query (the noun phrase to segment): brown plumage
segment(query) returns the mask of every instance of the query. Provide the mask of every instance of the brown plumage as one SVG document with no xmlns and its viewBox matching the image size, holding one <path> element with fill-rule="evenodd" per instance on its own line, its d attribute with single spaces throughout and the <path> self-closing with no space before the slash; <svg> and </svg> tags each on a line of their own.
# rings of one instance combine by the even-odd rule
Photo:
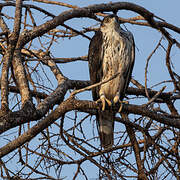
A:
<svg viewBox="0 0 180 180">
<path fill-rule="evenodd" d="M 97 101 L 99 99 L 102 101 L 103 107 L 102 111 L 98 111 L 97 118 L 96 116 L 97 121 L 99 134 L 102 148 L 107 148 L 112 147 L 113 143 L 114 121 L 115 114 L 110 110 L 104 109 L 105 101 L 111 106 L 110 102 L 115 103 L 124 99 L 125 93 L 130 81 L 133 67 L 134 63 L 134 59 L 135 53 L 133 35 L 128 31 L 123 30 L 120 26 L 118 19 L 118 17 L 114 15 L 109 16 L 105 17 L 101 24 L 100 28 L 95 34 L 90 43 L 88 57 L 89 65 L 90 79 L 92 84 L 108 79 L 114 75 L 119 72 L 120 73 L 117 77 L 110 81 L 97 87 L 92 89 L 93 100 Z"/>
</svg>

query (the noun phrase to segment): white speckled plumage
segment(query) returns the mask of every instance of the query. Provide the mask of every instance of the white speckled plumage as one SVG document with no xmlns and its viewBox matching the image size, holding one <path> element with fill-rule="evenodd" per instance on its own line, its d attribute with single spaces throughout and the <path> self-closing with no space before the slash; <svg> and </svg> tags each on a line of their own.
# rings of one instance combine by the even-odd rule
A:
<svg viewBox="0 0 180 180">
<path fill-rule="evenodd" d="M 103 38 L 103 45 L 102 43 L 103 54 L 102 52 L 103 58 L 102 56 L 103 61 L 102 65 L 103 69 L 103 75 L 102 80 L 104 80 L 108 79 L 112 76 L 119 72 L 121 73 L 120 75 L 111 81 L 107 83 L 102 85 L 99 92 L 99 96 L 103 95 L 108 99 L 113 101 L 116 96 L 120 96 L 121 92 L 124 90 L 122 84 L 124 84 L 126 79 L 125 78 L 122 74 L 126 71 L 129 65 L 130 64 L 128 63 L 133 61 L 133 56 L 131 55 L 132 51 L 133 42 L 133 38 L 132 34 L 128 31 L 124 31 L 119 25 L 117 21 L 116 23 L 116 17 L 112 18 L 110 23 L 107 23 L 107 25 L 101 26 L 100 31 L 102 32 Z M 117 103 L 117 98 L 116 101 Z"/>
<path fill-rule="evenodd" d="M 98 32 L 94 36 L 90 44 L 88 58 L 89 62 L 90 78 L 92 83 L 96 83 L 96 82 L 108 79 L 117 73 L 121 73 L 116 78 L 100 86 L 93 90 L 93 99 L 95 100 L 99 99 L 106 98 L 112 102 L 116 103 L 124 98 L 125 92 L 129 84 L 134 63 L 134 44 L 133 35 L 128 31 L 123 30 L 120 26 L 117 16 L 109 16 L 105 17 Z M 99 112 L 97 116 L 97 120 L 99 125 L 99 133 L 102 147 L 106 148 L 113 146 L 113 142 L 114 120 L 115 114 L 108 110 L 102 111 L 104 112 Z"/>
</svg>

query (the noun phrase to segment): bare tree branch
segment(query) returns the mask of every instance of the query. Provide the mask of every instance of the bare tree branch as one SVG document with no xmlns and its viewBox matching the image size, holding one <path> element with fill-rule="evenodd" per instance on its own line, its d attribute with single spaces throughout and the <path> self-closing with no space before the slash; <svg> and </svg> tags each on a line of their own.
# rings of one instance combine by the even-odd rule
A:
<svg viewBox="0 0 180 180">
<path fill-rule="evenodd" d="M 180 160 L 179 151 L 180 133 L 179 96 L 180 76 L 176 64 L 180 45 L 178 37 L 180 33 L 180 28 L 142 7 L 133 3 L 125 2 L 114 2 L 93 5 L 82 7 L 77 3 L 72 4 L 64 2 L 45 0 L 24 1 L 20 0 L 15 1 L 4 1 L 0 3 L 0 54 L 1 78 L 0 82 L 1 96 L 0 125 L 0 139 L 1 143 L 0 152 L 0 161 L 1 169 L 0 176 L 4 179 L 63 179 L 65 170 L 64 166 L 68 165 L 68 171 L 67 178 L 80 179 L 78 178 L 113 179 L 179 179 Z M 82 67 L 87 68 L 88 55 L 73 55 L 71 46 L 76 39 L 77 45 L 82 45 L 80 40 L 85 40 L 87 47 L 92 34 L 99 29 L 94 23 L 98 25 L 107 14 L 115 13 L 122 10 L 129 11 L 136 13 L 128 18 L 119 17 L 120 22 L 137 25 L 132 27 L 134 34 L 143 26 L 157 31 L 162 38 L 152 47 L 153 51 L 149 53 L 149 57 L 144 57 L 141 53 L 137 54 L 137 64 L 146 62 L 145 73 L 145 80 L 138 76 L 144 71 L 138 67 L 131 80 L 132 86 L 127 88 L 126 97 L 129 104 L 122 104 L 122 113 L 118 112 L 120 104 L 114 104 L 110 107 L 106 107 L 116 114 L 114 132 L 114 144 L 112 148 L 102 149 L 99 142 L 98 126 L 94 115 L 103 108 L 101 104 L 91 101 L 90 91 L 93 87 L 100 86 L 118 75 L 118 73 L 107 81 L 103 81 L 92 85 L 89 80 L 77 80 L 73 72 L 81 73 Z M 156 66 L 155 61 L 157 57 L 162 61 L 158 68 L 164 71 L 161 77 L 153 79 L 155 71 L 149 68 Z M 72 43 L 68 48 L 68 56 L 66 57 L 58 51 L 65 48 L 64 43 Z M 89 170 L 92 166 L 96 175 L 92 177 Z M 141 43 L 149 43 L 142 41 L 147 38 L 136 40 Z M 57 8 L 56 12 L 51 9 L 52 5 Z M 82 23 L 86 17 L 89 23 Z M 18 163 L 15 170 L 12 163 Z M 54 14 L 59 11 L 59 15 Z"/>
</svg>

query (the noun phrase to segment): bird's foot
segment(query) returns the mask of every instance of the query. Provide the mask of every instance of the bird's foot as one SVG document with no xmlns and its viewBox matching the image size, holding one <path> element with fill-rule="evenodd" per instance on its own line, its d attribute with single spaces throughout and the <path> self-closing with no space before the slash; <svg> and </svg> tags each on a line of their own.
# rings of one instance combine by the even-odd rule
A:
<svg viewBox="0 0 180 180">
<path fill-rule="evenodd" d="M 103 94 L 102 96 L 101 94 L 100 99 L 99 99 L 95 102 L 97 103 L 101 102 L 102 104 L 102 111 L 106 110 L 105 109 L 106 103 L 107 101 L 108 106 L 112 106 L 112 105 L 111 101 L 107 99 Z"/>
<path fill-rule="evenodd" d="M 118 103 L 119 101 L 120 105 L 118 112 L 120 113 L 122 111 L 123 105 L 124 104 L 129 104 L 129 102 L 127 101 L 121 101 L 119 95 L 118 93 L 114 98 L 113 100 L 114 104 Z"/>
<path fill-rule="evenodd" d="M 127 101 L 120 101 L 119 99 L 120 106 L 118 112 L 121 113 L 123 106 L 123 104 L 129 104 L 129 102 Z"/>
</svg>

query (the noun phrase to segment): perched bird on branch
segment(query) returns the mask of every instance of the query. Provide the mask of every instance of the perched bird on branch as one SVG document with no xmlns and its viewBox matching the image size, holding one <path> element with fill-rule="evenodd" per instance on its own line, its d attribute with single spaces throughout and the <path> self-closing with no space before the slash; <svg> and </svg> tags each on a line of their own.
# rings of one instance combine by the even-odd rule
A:
<svg viewBox="0 0 180 180">
<path fill-rule="evenodd" d="M 106 83 L 96 87 L 92 89 L 93 100 L 97 101 L 101 101 L 102 105 L 102 110 L 98 111 L 96 118 L 97 120 L 99 136 L 100 136 L 101 146 L 105 149 L 110 147 L 114 144 L 113 140 L 114 128 L 114 123 L 115 113 L 109 108 L 105 108 L 107 103 L 111 108 L 112 104 L 121 103 L 125 95 L 126 90 L 129 84 L 134 64 L 135 54 L 135 48 L 134 39 L 132 33 L 123 29 L 120 26 L 121 23 L 116 15 L 109 15 L 104 18 L 99 29 L 95 34 L 90 43 L 89 48 L 88 58 L 89 64 L 90 80 L 92 84 L 105 80 L 109 79 L 118 72 L 119 74 L 117 77 Z"/>
</svg>

